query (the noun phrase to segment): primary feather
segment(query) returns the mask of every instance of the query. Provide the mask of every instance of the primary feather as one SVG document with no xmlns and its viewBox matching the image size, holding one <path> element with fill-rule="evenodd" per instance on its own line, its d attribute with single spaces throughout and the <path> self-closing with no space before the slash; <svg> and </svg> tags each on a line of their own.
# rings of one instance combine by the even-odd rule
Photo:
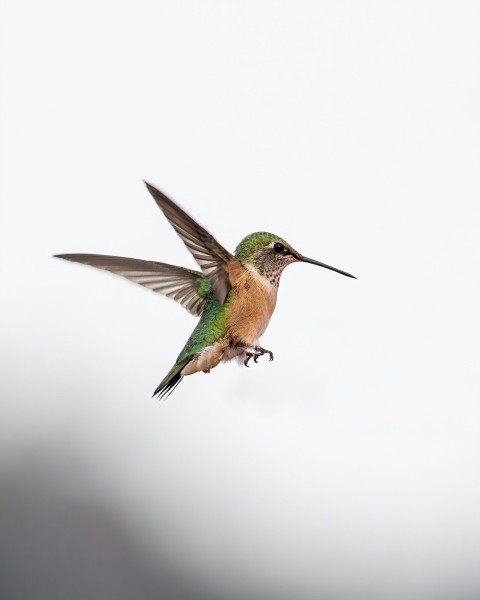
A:
<svg viewBox="0 0 480 600">
<path fill-rule="evenodd" d="M 219 303 L 223 304 L 231 288 L 228 276 L 228 263 L 234 257 L 218 243 L 212 235 L 201 226 L 168 197 L 155 187 L 146 182 L 147 188 L 163 213 L 187 247 L 201 268 L 203 273 L 211 283 Z"/>
<path fill-rule="evenodd" d="M 196 316 L 200 316 L 204 309 L 207 296 L 211 289 L 209 282 L 202 273 L 181 267 L 158 262 L 122 257 L 94 254 L 63 254 L 56 257 L 91 266 L 111 272 L 173 299 L 178 302 L 191 313 Z"/>
</svg>

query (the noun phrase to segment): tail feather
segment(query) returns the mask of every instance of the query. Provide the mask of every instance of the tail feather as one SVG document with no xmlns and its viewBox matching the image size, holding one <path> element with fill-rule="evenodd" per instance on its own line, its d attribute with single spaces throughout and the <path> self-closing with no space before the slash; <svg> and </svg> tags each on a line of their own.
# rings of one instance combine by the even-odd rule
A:
<svg viewBox="0 0 480 600">
<path fill-rule="evenodd" d="M 174 390 L 176 388 L 183 378 L 181 372 L 185 366 L 189 361 L 182 361 L 184 362 L 175 364 L 169 372 L 157 387 L 153 394 L 153 397 L 157 396 L 159 400 L 160 399 L 164 399 L 168 397 Z"/>
</svg>

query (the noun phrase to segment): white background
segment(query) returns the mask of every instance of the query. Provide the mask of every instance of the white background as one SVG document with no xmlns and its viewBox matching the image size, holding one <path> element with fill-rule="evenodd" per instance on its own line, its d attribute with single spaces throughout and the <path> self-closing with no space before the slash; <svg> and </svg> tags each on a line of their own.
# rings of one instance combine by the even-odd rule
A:
<svg viewBox="0 0 480 600">
<path fill-rule="evenodd" d="M 161 1 L 64 3 L 3 0 L 1 7 L 0 390 L 0 468 L 5 509 L 0 524 L 7 562 L 3 597 L 124 598 L 427 599 L 478 598 L 480 591 L 480 177 L 480 5 L 476 2 L 303 2 Z M 358 282 L 310 265 L 291 265 L 282 276 L 277 309 L 261 342 L 276 354 L 273 364 L 264 359 L 248 370 L 231 364 L 185 379 L 166 403 L 150 399 L 152 392 L 173 363 L 196 321 L 173 302 L 102 272 L 55 260 L 50 255 L 65 252 L 109 253 L 193 266 L 194 262 L 143 186 L 145 178 L 171 195 L 232 251 L 243 236 L 258 229 L 276 232 L 304 254 L 356 274 Z"/>
</svg>

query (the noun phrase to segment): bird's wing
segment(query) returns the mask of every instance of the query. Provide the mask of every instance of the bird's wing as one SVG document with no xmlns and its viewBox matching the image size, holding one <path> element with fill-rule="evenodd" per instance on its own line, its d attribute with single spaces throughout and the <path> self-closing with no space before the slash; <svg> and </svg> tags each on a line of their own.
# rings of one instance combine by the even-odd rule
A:
<svg viewBox="0 0 480 600">
<path fill-rule="evenodd" d="M 222 305 L 231 287 L 228 275 L 228 262 L 234 257 L 224 248 L 202 227 L 168 197 L 149 183 L 145 182 L 147 187 L 157 204 L 191 253 L 212 285 L 218 302 Z"/>
<path fill-rule="evenodd" d="M 70 261 L 85 264 L 117 274 L 157 292 L 165 295 L 177 301 L 192 314 L 198 316 L 202 314 L 206 299 L 211 286 L 202 273 L 180 267 L 157 262 L 114 256 L 91 254 L 63 254 L 55 256 Z"/>
</svg>

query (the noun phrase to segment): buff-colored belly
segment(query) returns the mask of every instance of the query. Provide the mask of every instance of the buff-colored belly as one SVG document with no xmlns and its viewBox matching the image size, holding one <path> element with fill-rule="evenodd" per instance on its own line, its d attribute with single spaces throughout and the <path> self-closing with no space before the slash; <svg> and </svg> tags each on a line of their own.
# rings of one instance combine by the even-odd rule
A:
<svg viewBox="0 0 480 600">
<path fill-rule="evenodd" d="M 227 320 L 227 329 L 229 337 L 233 340 L 243 342 L 254 345 L 258 344 L 258 339 L 264 332 L 267 327 L 276 305 L 276 296 L 277 288 L 272 285 L 267 281 L 248 273 L 248 277 L 242 285 L 236 287 L 234 299 L 229 317 Z"/>
<path fill-rule="evenodd" d="M 181 373 L 183 375 L 190 375 L 199 371 L 209 372 L 213 368 L 214 368 L 224 359 L 226 350 L 228 348 L 229 342 L 226 337 L 218 342 L 205 348 L 194 357 L 184 368 Z"/>
</svg>

